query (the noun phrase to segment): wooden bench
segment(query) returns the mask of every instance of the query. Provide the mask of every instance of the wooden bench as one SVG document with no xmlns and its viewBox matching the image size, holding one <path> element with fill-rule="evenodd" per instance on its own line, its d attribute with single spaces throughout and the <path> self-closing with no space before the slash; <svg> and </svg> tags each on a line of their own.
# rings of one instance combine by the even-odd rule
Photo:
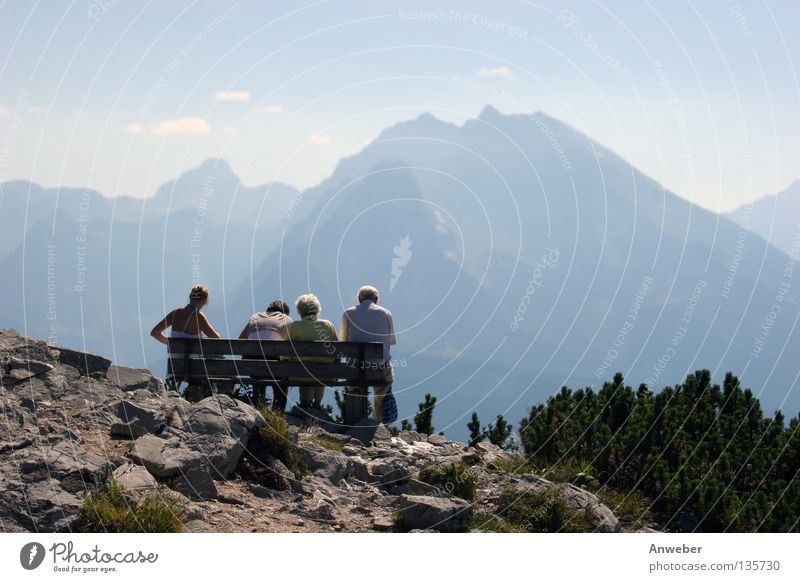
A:
<svg viewBox="0 0 800 582">
<path fill-rule="evenodd" d="M 275 341 L 252 339 L 199 339 L 169 338 L 169 375 L 191 383 L 220 381 L 253 386 L 255 390 L 280 384 L 287 388 L 291 386 L 356 386 L 358 391 L 345 393 L 345 424 L 351 425 L 368 415 L 367 392 L 369 386 L 384 383 L 384 370 L 374 362 L 383 360 L 383 346 L 380 342 Z M 327 358 L 333 361 L 308 361 L 308 358 Z"/>
</svg>

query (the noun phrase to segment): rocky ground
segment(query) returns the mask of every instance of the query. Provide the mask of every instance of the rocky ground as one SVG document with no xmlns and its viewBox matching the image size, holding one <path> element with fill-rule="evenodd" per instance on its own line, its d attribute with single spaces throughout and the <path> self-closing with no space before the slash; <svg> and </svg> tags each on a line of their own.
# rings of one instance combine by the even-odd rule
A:
<svg viewBox="0 0 800 582">
<path fill-rule="evenodd" d="M 350 430 L 300 415 L 287 417 L 290 425 L 282 435 L 299 464 L 291 471 L 281 459 L 265 457 L 257 445 L 259 436 L 272 425 L 248 403 L 220 394 L 190 404 L 148 371 L 116 366 L 104 358 L 25 337 L 9 329 L 0 330 L 0 363 L 2 418 L 0 425 L 0 528 L 4 531 L 68 531 L 76 527 L 85 494 L 113 479 L 134 496 L 163 495 L 165 491 L 185 504 L 184 530 L 196 532 L 262 532 L 475 531 L 491 515 L 503 515 L 524 493 L 549 493 L 588 520 L 594 531 L 621 531 L 620 520 L 593 494 L 570 483 L 553 483 L 534 475 L 506 471 L 514 455 L 484 442 L 474 447 L 439 436 L 406 431 L 393 436 L 385 426 L 365 423 Z M 474 484 L 474 498 L 468 502 L 455 496 L 454 483 L 437 483 L 430 478 L 431 468 L 453 465 L 465 468 L 463 479 Z"/>
</svg>

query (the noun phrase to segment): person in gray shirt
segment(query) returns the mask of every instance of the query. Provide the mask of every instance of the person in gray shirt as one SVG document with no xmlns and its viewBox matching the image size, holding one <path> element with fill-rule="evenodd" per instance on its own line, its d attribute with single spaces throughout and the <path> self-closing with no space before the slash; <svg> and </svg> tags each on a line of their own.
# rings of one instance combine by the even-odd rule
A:
<svg viewBox="0 0 800 582">
<path fill-rule="evenodd" d="M 383 342 L 383 359 L 375 363 L 384 369 L 385 383 L 373 386 L 374 394 L 374 412 L 376 421 L 381 422 L 383 417 L 383 399 L 388 392 L 394 380 L 394 374 L 391 362 L 390 346 L 396 344 L 395 330 L 391 312 L 378 304 L 379 298 L 378 290 L 372 286 L 364 286 L 359 289 L 358 298 L 359 304 L 348 308 L 343 314 L 338 338 L 342 341 L 367 342 Z M 354 391 L 357 387 L 348 387 L 347 390 Z"/>
<path fill-rule="evenodd" d="M 271 341 L 287 340 L 287 330 L 293 319 L 289 316 L 290 308 L 285 301 L 278 299 L 269 304 L 265 312 L 257 312 L 250 317 L 247 324 L 239 335 L 239 339 L 255 339 Z M 273 388 L 273 396 L 272 409 L 284 412 L 288 399 L 287 387 L 277 384 Z M 258 398 L 265 398 L 264 393 Z"/>
</svg>

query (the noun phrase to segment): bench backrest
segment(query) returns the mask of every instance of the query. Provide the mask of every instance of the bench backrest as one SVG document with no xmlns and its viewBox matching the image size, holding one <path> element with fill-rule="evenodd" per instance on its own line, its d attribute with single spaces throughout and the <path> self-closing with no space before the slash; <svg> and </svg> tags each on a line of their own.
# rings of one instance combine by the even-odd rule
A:
<svg viewBox="0 0 800 582">
<path fill-rule="evenodd" d="M 306 385 L 370 385 L 382 382 L 384 377 L 383 358 L 383 345 L 378 342 L 346 342 L 284 341 L 237 339 L 199 339 L 169 338 L 169 373 L 176 377 L 188 379 L 223 379 L 240 381 L 244 383 L 269 384 L 281 383 L 295 386 Z"/>
</svg>

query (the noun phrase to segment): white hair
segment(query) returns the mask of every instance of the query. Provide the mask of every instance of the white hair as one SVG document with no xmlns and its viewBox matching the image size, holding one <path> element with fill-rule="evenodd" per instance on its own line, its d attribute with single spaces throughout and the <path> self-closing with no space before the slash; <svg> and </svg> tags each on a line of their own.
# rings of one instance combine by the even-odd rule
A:
<svg viewBox="0 0 800 582">
<path fill-rule="evenodd" d="M 368 300 L 377 301 L 379 296 L 378 290 L 374 286 L 366 285 L 360 288 L 358 292 L 358 300 L 361 301 Z"/>
<path fill-rule="evenodd" d="M 301 317 L 314 314 L 318 315 L 321 309 L 321 305 L 317 296 L 313 294 L 303 294 L 298 297 L 295 304 L 297 311 Z"/>
</svg>

